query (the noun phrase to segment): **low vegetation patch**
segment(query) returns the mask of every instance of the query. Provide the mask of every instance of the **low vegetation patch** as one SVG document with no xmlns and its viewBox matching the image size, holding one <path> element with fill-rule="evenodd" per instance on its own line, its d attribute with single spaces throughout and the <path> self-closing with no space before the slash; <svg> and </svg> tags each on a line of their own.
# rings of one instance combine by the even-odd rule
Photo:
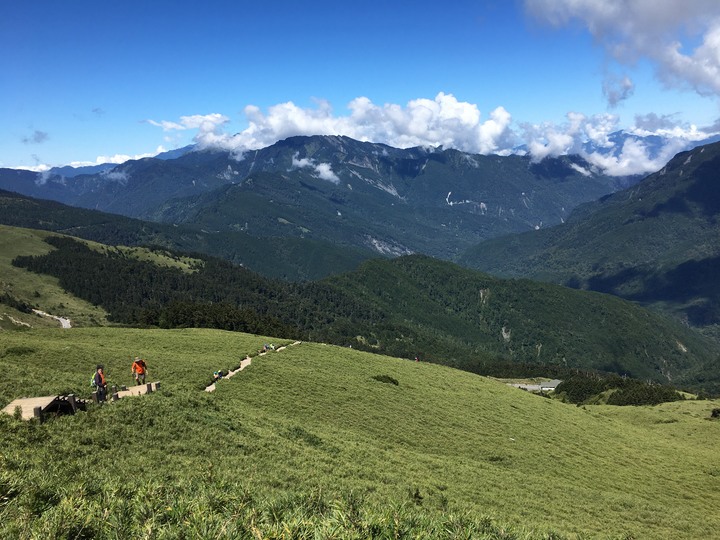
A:
<svg viewBox="0 0 720 540">
<path fill-rule="evenodd" d="M 322 439 L 299 426 L 293 426 L 286 431 L 289 439 L 301 441 L 311 446 L 318 447 L 322 445 Z"/>
<path fill-rule="evenodd" d="M 32 306 L 25 302 L 6 292 L 3 293 L 0 293 L 0 304 L 3 304 L 19 311 L 23 313 L 32 313 Z"/>
<path fill-rule="evenodd" d="M 3 356 L 25 356 L 36 353 L 36 349 L 34 347 L 22 346 L 15 346 L 6 348 L 2 355 Z"/>
<path fill-rule="evenodd" d="M 576 373 L 557 386 L 555 393 L 560 398 L 575 404 L 590 403 L 605 403 L 611 405 L 652 405 L 685 399 L 683 395 L 673 388 L 661 385 L 610 374 L 588 373 Z"/>
<path fill-rule="evenodd" d="M 399 384 L 398 380 L 388 375 L 376 375 L 372 377 L 373 379 L 383 383 L 386 383 L 398 386 Z"/>
</svg>

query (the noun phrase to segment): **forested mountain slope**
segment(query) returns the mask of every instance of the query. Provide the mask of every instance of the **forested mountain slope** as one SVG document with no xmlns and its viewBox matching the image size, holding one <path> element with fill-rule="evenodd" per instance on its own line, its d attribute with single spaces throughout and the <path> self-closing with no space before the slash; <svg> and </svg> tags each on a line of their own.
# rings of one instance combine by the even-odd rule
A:
<svg viewBox="0 0 720 540">
<path fill-rule="evenodd" d="M 153 246 L 188 252 L 199 252 L 222 258 L 251 269 L 269 277 L 290 280 L 308 280 L 321 278 L 330 274 L 354 269 L 362 260 L 380 255 L 373 251 L 339 246 L 326 242 L 301 238 L 262 237 L 252 236 L 242 231 L 226 231 L 221 234 L 190 225 L 175 225 L 155 223 L 94 210 L 73 207 L 53 201 L 35 199 L 15 193 L 0 190 L 0 224 L 53 231 L 111 245 L 142 246 Z"/>
<path fill-rule="evenodd" d="M 463 265 L 504 276 L 525 277 L 567 284 L 572 286 L 605 292 L 672 311 L 694 326 L 707 326 L 720 324 L 720 221 L 720 142 L 677 155 L 663 170 L 649 176 L 637 185 L 577 209 L 570 220 L 563 225 L 522 235 L 508 236 L 483 243 L 465 253 L 459 260 Z"/>
<path fill-rule="evenodd" d="M 502 280 L 423 256 L 408 256 L 389 261 L 368 261 L 358 271 L 312 283 L 295 284 L 273 281 L 223 261 L 204 257 L 192 272 L 163 267 L 146 260 L 138 260 L 112 249 L 94 250 L 74 240 L 60 237 L 48 239 L 57 249 L 41 257 L 19 257 L 13 264 L 58 277 L 60 285 L 74 294 L 104 308 L 116 322 L 167 327 L 213 327 L 328 342 L 411 358 L 415 356 L 481 373 L 520 374 L 557 371 L 568 368 L 597 369 L 663 382 L 692 385 L 702 383 L 709 389 L 718 371 L 712 367 L 718 356 L 717 348 L 690 330 L 625 301 L 610 296 L 525 281 Z"/>
</svg>

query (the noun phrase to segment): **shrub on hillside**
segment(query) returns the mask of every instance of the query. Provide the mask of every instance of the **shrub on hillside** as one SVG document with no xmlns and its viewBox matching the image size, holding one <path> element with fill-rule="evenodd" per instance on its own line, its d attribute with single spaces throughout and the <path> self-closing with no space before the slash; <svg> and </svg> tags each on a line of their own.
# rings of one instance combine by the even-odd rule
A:
<svg viewBox="0 0 720 540">
<path fill-rule="evenodd" d="M 396 386 L 400 385 L 399 384 L 398 380 L 388 375 L 377 375 L 372 377 L 373 379 L 378 381 L 380 382 L 392 384 Z"/>
<path fill-rule="evenodd" d="M 0 295 L 0 304 L 4 304 L 21 312 L 26 313 L 32 313 L 32 306 L 20 300 L 6 292 L 5 292 Z"/>
<path fill-rule="evenodd" d="M 624 389 L 620 389 L 612 394 L 608 400 L 608 405 L 654 405 L 665 402 L 677 401 L 683 399 L 681 395 L 673 389 L 669 387 L 642 383 L 638 383 Z"/>
<path fill-rule="evenodd" d="M 578 404 L 587 402 L 602 393 L 610 390 L 614 390 L 607 399 L 607 405 L 653 405 L 665 402 L 676 401 L 684 398 L 676 390 L 670 387 L 641 381 L 636 379 L 621 377 L 614 375 L 605 375 L 593 373 L 580 373 L 575 374 L 557 386 L 556 393 L 564 395 L 566 400 L 572 403 Z"/>
</svg>

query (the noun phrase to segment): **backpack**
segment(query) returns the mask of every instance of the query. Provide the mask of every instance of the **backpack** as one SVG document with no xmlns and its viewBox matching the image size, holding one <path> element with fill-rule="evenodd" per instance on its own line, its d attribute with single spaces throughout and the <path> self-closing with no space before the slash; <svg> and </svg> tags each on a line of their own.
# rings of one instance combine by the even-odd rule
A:
<svg viewBox="0 0 720 540">
<path fill-rule="evenodd" d="M 90 384 L 91 388 L 97 388 L 97 386 L 95 382 L 95 375 L 94 373 L 91 377 L 91 382 Z"/>
</svg>

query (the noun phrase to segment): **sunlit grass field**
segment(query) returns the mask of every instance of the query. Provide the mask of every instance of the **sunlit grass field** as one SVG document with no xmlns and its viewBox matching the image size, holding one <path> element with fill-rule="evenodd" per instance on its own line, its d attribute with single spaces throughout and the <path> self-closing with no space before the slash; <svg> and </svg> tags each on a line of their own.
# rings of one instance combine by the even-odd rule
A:
<svg viewBox="0 0 720 540">
<path fill-rule="evenodd" d="M 708 420 L 718 401 L 685 401 L 650 408 L 576 407 L 523 392 L 496 381 L 441 366 L 382 357 L 338 347 L 305 343 L 257 357 L 262 344 L 289 345 L 289 341 L 213 330 L 144 330 L 113 328 L 6 330 L 0 336 L 0 407 L 17 397 L 70 392 L 89 397 L 89 379 L 97 362 L 104 364 L 111 384 L 131 384 L 129 357 L 139 355 L 147 358 L 151 380 L 161 380 L 161 391 L 35 424 L 0 416 L 0 538 L 713 538 L 719 529 L 720 467 L 717 463 L 720 422 Z M 246 354 L 254 355 L 253 364 L 209 393 L 202 391 L 216 369 L 235 369 Z"/>
</svg>

